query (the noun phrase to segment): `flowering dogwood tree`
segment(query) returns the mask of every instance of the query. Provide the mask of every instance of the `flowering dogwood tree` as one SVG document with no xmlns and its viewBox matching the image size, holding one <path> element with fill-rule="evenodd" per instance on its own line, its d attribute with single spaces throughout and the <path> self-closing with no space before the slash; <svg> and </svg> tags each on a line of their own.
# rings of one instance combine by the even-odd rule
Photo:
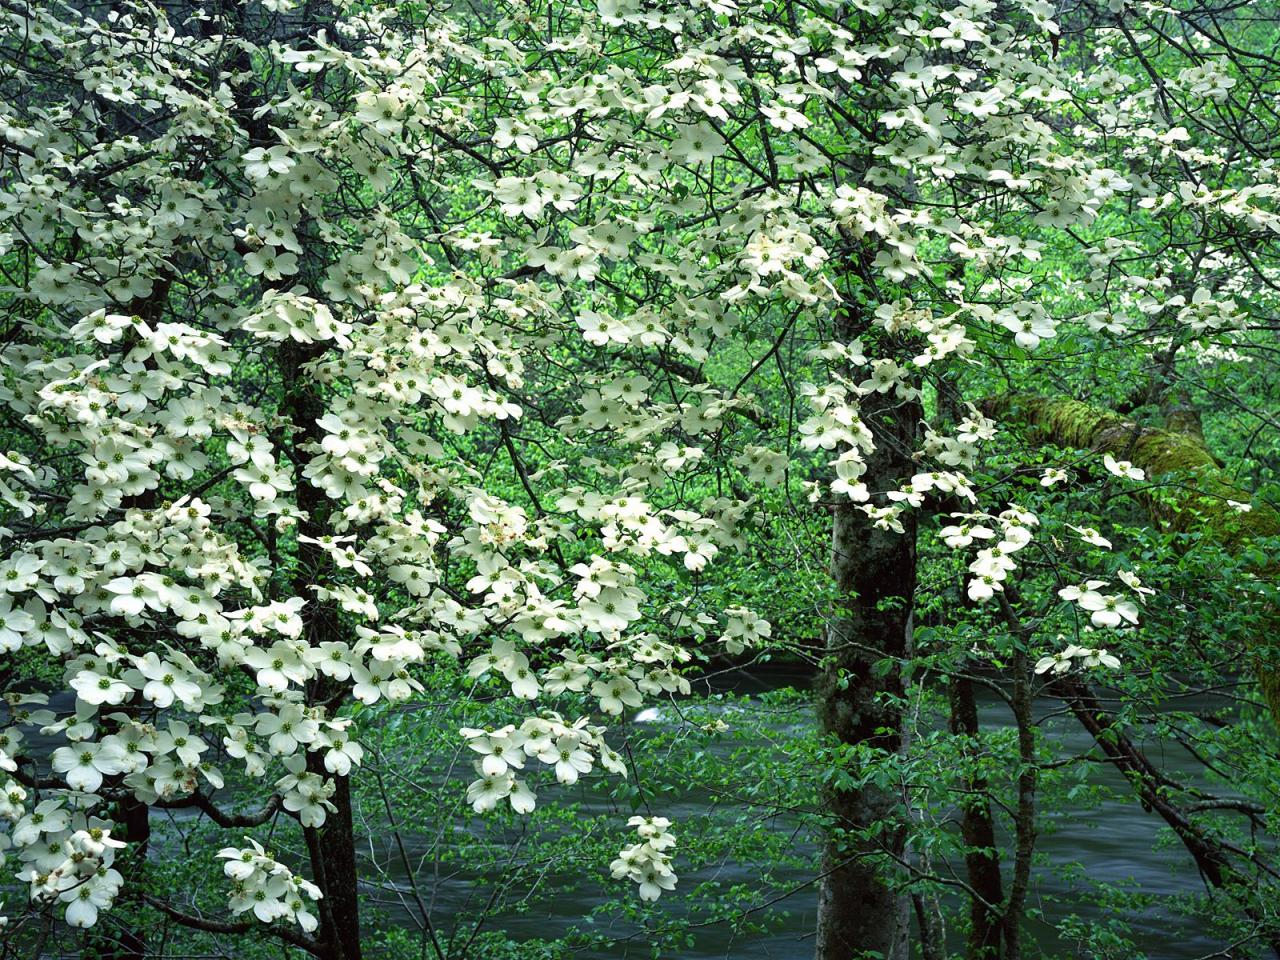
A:
<svg viewBox="0 0 1280 960">
<path fill-rule="evenodd" d="M 482 133 L 494 155 L 514 151 L 510 119 L 487 127 L 489 101 L 471 88 L 506 83 L 522 58 L 500 29 L 488 44 L 469 34 L 476 24 L 375 8 L 289 13 L 282 4 L 173 12 L 140 3 L 92 19 L 71 8 L 6 10 L 5 251 L 14 334 L 4 346 L 4 407 L 15 430 L 6 460 L 6 651 L 52 658 L 74 698 L 71 710 L 48 710 L 45 693 L 11 693 L 11 728 L 2 757 L 11 859 L 36 911 L 55 909 L 70 926 L 91 927 L 126 888 L 173 919 L 217 933 L 246 932 L 254 922 L 321 957 L 361 955 L 349 781 L 363 757 L 349 705 L 405 700 L 421 690 L 412 669 L 432 656 L 460 658 L 472 678 L 513 698 L 518 724 L 460 732 L 477 756 L 467 796 L 478 812 L 503 802 L 524 813 L 536 804 L 527 768 L 546 765 L 565 783 L 596 767 L 626 775 L 601 725 L 532 702 L 584 691 L 607 717 L 639 704 L 642 692 L 681 691 L 680 650 L 645 631 L 645 600 L 628 557 L 660 554 L 699 568 L 715 550 L 716 520 L 656 509 L 627 484 L 600 496 L 546 486 L 524 507 L 492 495 L 447 438 L 483 433 L 502 438 L 521 419 L 527 350 L 550 350 L 580 328 L 548 293 L 504 267 L 506 247 L 525 254 L 524 227 L 573 210 L 582 190 L 551 164 L 526 177 L 468 143 Z M 195 808 L 229 833 L 223 860 L 230 920 L 201 919 L 144 883 L 148 809 Z M 674 886 L 666 821 L 644 820 L 612 872 L 636 880 L 645 899 Z M 454 197 L 431 199 L 442 187 L 478 197 L 470 181 L 492 170 L 485 194 L 522 229 L 495 241 L 447 226 Z M 282 815 L 298 821 L 310 859 L 304 872 L 275 858 L 247 833 Z M 214 801 L 228 763 L 262 786 L 258 810 L 230 814 Z M 24 751 L 21 734 L 34 726 L 62 741 L 46 762 Z M 544 94 L 564 98 L 579 80 L 572 70 Z M 571 542 L 585 559 L 569 564 L 560 546 Z M 441 569 L 464 569 L 460 594 Z M 620 257 L 627 239 L 601 228 Z"/>
<path fill-rule="evenodd" d="M 1004 587 L 1040 521 L 1011 496 L 982 500 L 967 474 L 998 427 L 947 379 L 991 344 L 1034 352 L 1068 319 L 1123 334 L 1126 309 L 1147 310 L 1136 270 L 1122 310 L 1104 304 L 1111 240 L 1091 248 L 1099 273 L 1045 298 L 1035 282 L 1046 242 L 1092 228 L 1108 203 L 1209 207 L 1270 227 L 1272 186 L 1170 197 L 1105 150 L 1081 151 L 1068 125 L 1116 94 L 1100 80 L 1077 96 L 1049 41 L 1060 31 L 1044 1 L 935 3 L 500 3 L 476 8 L 267 1 L 205 6 L 123 4 L 97 17 L 70 5 L 4 5 L 1 239 L 9 329 L 0 351 L 6 430 L 0 489 L 5 508 L 0 642 L 16 662 L 55 664 L 67 697 L 14 688 L 1 760 L 10 863 L 31 891 L 21 917 L 54 911 L 69 925 L 89 927 L 126 895 L 190 926 L 230 936 L 256 927 L 317 956 L 357 960 L 361 947 L 350 783 L 363 761 L 357 708 L 422 695 L 417 669 L 431 660 L 456 660 L 478 696 L 502 696 L 507 723 L 459 730 L 476 772 L 458 787 L 476 811 L 534 808 L 537 782 L 628 772 L 606 723 L 653 695 L 686 692 L 687 645 L 749 650 L 774 630 L 753 596 L 720 610 L 704 602 L 697 577 L 721 552 L 740 549 L 751 513 L 776 500 L 830 513 L 837 603 L 828 621 L 821 713 L 825 733 L 848 747 L 902 751 L 902 665 L 911 657 L 915 518 L 923 508 L 949 514 L 943 540 L 966 557 L 968 599 L 1008 605 Z M 893 812 L 901 798 L 891 785 L 839 781 L 832 786 L 818 952 L 905 955 L 906 902 L 869 855 L 905 855 Z M 144 877 L 150 811 L 190 807 L 225 831 L 226 919 L 197 915 Z M 674 887 L 677 823 L 643 815 L 610 870 L 649 900 Z M 1133 573 L 1120 590 L 1093 579 L 1060 592 L 1105 631 L 1136 623 L 1143 589 Z M 1117 666 L 1103 643 L 1064 645 L 1014 665 L 1022 676 Z M 1198 331 L 1236 324 L 1234 301 L 1205 286 L 1165 306 Z M 275 858 L 254 830 L 295 820 L 307 857 Z M 258 785 L 254 809 L 231 812 L 216 797 L 230 771 Z M 1137 148 L 1180 150 L 1172 121 L 1126 132 Z M 497 493 L 480 462 L 500 459 L 521 495 Z M 1205 65 L 1187 83 L 1211 100 L 1229 84 Z M 1105 466 L 1121 482 L 1142 481 L 1142 468 L 1113 456 Z M 23 746 L 32 728 L 58 741 L 47 760 Z M 1080 525 L 1079 541 L 1105 548 L 1105 533 Z M 531 467 L 535 446 L 571 452 Z M 951 413 L 924 426 L 926 401 Z"/>
</svg>

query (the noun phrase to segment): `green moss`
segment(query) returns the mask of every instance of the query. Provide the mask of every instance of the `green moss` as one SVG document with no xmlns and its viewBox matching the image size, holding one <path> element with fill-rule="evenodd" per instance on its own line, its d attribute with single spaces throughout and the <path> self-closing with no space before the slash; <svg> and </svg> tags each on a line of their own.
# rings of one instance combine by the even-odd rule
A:
<svg viewBox="0 0 1280 960">
<path fill-rule="evenodd" d="M 1229 502 L 1251 503 L 1251 494 L 1237 485 L 1219 465 L 1197 435 L 1143 426 L 1118 414 L 1071 399 L 1009 394 L 983 404 L 988 414 L 1025 426 L 1031 436 L 1058 446 L 1089 449 L 1129 461 L 1146 471 L 1149 477 L 1166 481 L 1159 494 L 1140 498 L 1153 518 L 1167 529 L 1183 532 L 1196 530 L 1205 539 L 1237 550 L 1261 538 L 1280 536 L 1280 513 L 1264 503 L 1253 503 L 1250 512 L 1242 512 Z M 1254 660 L 1265 699 L 1276 721 L 1280 724 L 1280 670 L 1273 664 Z M 1276 562 L 1270 561 L 1251 570 L 1259 579 L 1274 582 L 1280 575 Z M 1267 622 L 1272 632 L 1280 632 L 1280 614 L 1273 610 Z"/>
</svg>

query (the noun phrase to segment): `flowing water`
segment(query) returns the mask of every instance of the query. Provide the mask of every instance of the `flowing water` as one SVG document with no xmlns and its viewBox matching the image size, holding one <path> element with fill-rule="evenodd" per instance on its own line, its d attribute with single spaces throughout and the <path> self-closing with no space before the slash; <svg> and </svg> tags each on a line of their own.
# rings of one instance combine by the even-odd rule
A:
<svg viewBox="0 0 1280 960">
<path fill-rule="evenodd" d="M 1112 884 L 1153 900 L 1149 905 L 1131 900 L 1122 914 L 1136 947 L 1151 960 L 1242 960 L 1250 954 L 1226 951 L 1222 941 L 1171 909 L 1173 899 L 1205 891 L 1193 863 L 1179 844 L 1171 843 L 1158 816 L 1142 811 L 1121 774 L 1105 762 L 1094 766 L 1088 785 L 1114 789 L 1117 796 L 1087 805 L 1086 813 L 1055 813 L 1037 843 L 1037 852 L 1053 865 L 1080 864 L 1073 878 L 1039 865 L 1028 907 L 1032 913 L 1043 909 L 1043 920 L 1032 920 L 1032 937 L 1059 956 L 1072 956 L 1055 933 L 1054 924 L 1072 914 L 1089 926 L 1109 920 L 1104 909 L 1080 895 L 1090 884 Z M 679 950 L 681 960 L 807 960 L 812 956 L 816 901 L 815 877 L 818 851 L 812 843 L 795 848 L 809 859 L 805 867 L 779 871 L 774 878 L 798 890 L 769 909 L 788 912 L 778 927 L 767 934 L 733 939 L 726 925 L 699 930 L 694 946 Z M 526 912 L 495 917 L 492 924 L 517 941 L 557 936 L 581 924 L 582 917 L 615 891 L 588 884 L 574 894 L 540 902 Z M 1092 739 L 1071 716 L 1062 716 L 1062 702 L 1046 700 L 1035 704 L 1044 734 L 1062 757 L 1083 755 L 1095 746 Z M 433 911 L 444 917 L 465 916 L 483 902 L 484 889 L 456 878 L 433 889 Z M 748 695 L 785 685 L 808 685 L 803 677 L 773 671 L 764 674 L 738 675 L 719 687 Z M 1179 747 L 1169 748 L 1149 742 L 1141 744 L 1152 759 L 1175 778 L 1196 780 L 1196 762 Z M 699 872 L 679 872 L 681 889 L 714 876 L 724 885 L 754 883 L 755 865 L 746 861 Z M 678 824 L 711 815 L 711 799 L 690 790 L 675 804 L 664 801 L 662 812 Z M 988 730 L 1014 726 L 1006 706 L 992 695 L 980 705 L 981 724 Z M 657 729 L 678 721 L 662 707 L 649 707 L 632 717 L 636 725 Z M 598 956 L 639 958 L 651 955 L 641 935 Z M 584 815 L 606 814 L 609 805 L 585 792 L 581 799 Z M 719 748 L 726 754 L 750 741 L 728 735 Z M 1191 710 L 1212 705 L 1180 700 L 1178 709 Z M 618 928 L 619 938 L 634 932 L 634 928 Z M 774 749 L 776 745 L 760 740 L 760 749 Z"/>
<path fill-rule="evenodd" d="M 1226 951 L 1221 941 L 1170 909 L 1172 899 L 1204 892 L 1195 868 L 1179 844 L 1169 843 L 1161 821 L 1132 800 L 1126 782 L 1109 764 L 1095 764 L 1089 785 L 1113 789 L 1115 794 L 1079 814 L 1057 813 L 1037 843 L 1038 852 L 1052 864 L 1080 864 L 1075 880 L 1039 866 L 1029 908 L 1045 912 L 1033 934 L 1043 946 L 1062 949 L 1052 925 L 1072 913 L 1091 925 L 1108 920 L 1103 910 L 1081 895 L 1082 884 L 1115 884 L 1154 900 L 1128 904 L 1123 912 L 1136 947 L 1151 960 L 1242 960 L 1250 954 Z M 811 955 L 816 902 L 816 846 L 800 839 L 792 849 L 806 860 L 805 865 L 776 871 L 774 880 L 796 891 L 768 909 L 779 921 L 769 933 L 734 939 L 726 925 L 700 929 L 693 946 L 679 951 L 681 960 L 807 960 Z M 541 899 L 521 913 L 504 912 L 490 922 L 517 941 L 556 937 L 581 924 L 584 916 L 618 890 L 607 882 L 583 884 L 572 894 Z M 449 929 L 453 918 L 474 915 L 492 891 L 479 870 L 472 877 L 456 876 L 435 886 L 422 877 L 436 925 Z M 1044 734 L 1062 757 L 1085 755 L 1095 744 L 1071 716 L 1063 716 L 1061 702 L 1045 700 L 1036 704 Z M 783 686 L 806 686 L 805 677 L 777 671 L 731 674 L 713 686 L 747 696 Z M 678 870 L 682 890 L 714 875 L 723 885 L 755 883 L 755 865 L 746 859 L 700 872 Z M 1154 761 L 1175 778 L 1197 780 L 1196 762 L 1179 748 L 1149 742 L 1141 744 Z M 691 789 L 674 804 L 664 801 L 662 812 L 678 824 L 713 815 L 711 798 Z M 648 957 L 651 951 L 634 927 L 618 927 L 616 935 L 624 940 L 602 957 Z M 979 705 L 982 725 L 987 731 L 1013 725 L 1004 703 L 991 696 Z M 631 717 L 640 733 L 674 725 L 678 719 L 662 707 L 649 707 Z M 724 737 L 717 748 L 723 756 L 746 745 L 775 750 L 775 744 L 762 740 L 753 743 L 742 734 Z M 583 790 L 578 797 L 585 816 L 607 813 L 610 808 L 601 795 Z M 406 829 L 409 861 L 420 863 L 431 854 L 421 837 Z M 389 920 L 416 930 L 413 910 L 392 908 Z M 801 735 L 812 725 L 812 714 L 791 714 L 788 723 Z M 389 878 L 407 901 L 411 887 L 407 875 L 393 871 Z M 1177 706 L 1188 711 L 1218 705 L 1187 700 Z M 53 746 L 37 734 L 31 742 L 38 753 Z M 162 837 L 156 836 L 151 855 L 161 855 Z"/>
</svg>

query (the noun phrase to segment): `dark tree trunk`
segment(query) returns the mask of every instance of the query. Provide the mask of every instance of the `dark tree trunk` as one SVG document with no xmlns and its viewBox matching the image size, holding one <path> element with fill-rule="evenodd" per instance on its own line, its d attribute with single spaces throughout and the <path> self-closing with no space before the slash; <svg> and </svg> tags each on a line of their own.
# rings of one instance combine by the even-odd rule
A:
<svg viewBox="0 0 1280 960">
<path fill-rule="evenodd" d="M 966 774 L 962 782 L 969 798 L 961 803 L 961 830 L 966 850 L 964 857 L 968 883 L 973 892 L 970 897 L 970 924 L 966 946 L 967 960 L 993 960 L 999 956 L 1001 924 L 1000 907 L 1004 899 L 1003 886 L 994 825 L 988 798 L 988 783 L 983 776 Z M 949 688 L 952 734 L 966 738 L 961 748 L 967 755 L 972 753 L 980 728 L 972 680 L 961 674 L 952 678 Z"/>
<path fill-rule="evenodd" d="M 322 828 L 306 830 L 308 849 L 315 881 L 325 894 L 320 905 L 321 928 L 319 939 L 331 949 L 334 960 L 362 960 L 357 865 L 355 855 L 355 838 L 349 777 L 334 777 L 335 791 L 331 799 L 337 810 L 329 814 Z M 308 767 L 324 776 L 323 763 L 315 753 L 308 756 Z"/>
<path fill-rule="evenodd" d="M 1012 661 L 1014 688 L 1012 703 L 1017 729 L 1020 768 L 1017 780 L 1017 801 L 1014 813 L 1014 860 L 1009 892 L 1002 916 L 1006 960 L 1022 960 L 1021 938 L 1024 909 L 1030 889 L 1033 858 L 1037 838 L 1035 801 L 1038 783 L 1032 710 L 1030 661 L 1023 646 L 1031 639 L 1027 631 L 1019 631 L 1008 601 L 1002 598 L 1002 607 L 1010 613 L 1011 628 L 1023 634 L 1019 638 L 1019 648 Z"/>
<path fill-rule="evenodd" d="M 150 807 L 129 794 L 115 804 L 113 818 L 116 824 L 115 837 L 127 844 L 124 855 L 117 858 L 115 866 L 124 879 L 124 888 L 118 902 L 136 909 L 141 906 L 137 893 L 146 889 L 148 848 L 151 836 Z M 122 912 L 125 919 L 116 931 L 107 934 L 100 955 L 103 960 L 144 960 L 148 955 L 146 931 L 136 914 Z M 169 284 L 167 277 L 153 296 L 130 304 L 131 311 L 152 321 L 163 315 L 165 297 Z M 157 491 L 153 489 L 125 499 L 125 508 L 148 510 L 156 507 Z M 115 732 L 120 727 L 111 719 L 105 729 Z M 119 786 L 125 775 L 111 778 L 113 785 Z M 123 711 L 137 716 L 133 708 L 127 707 Z"/>
<path fill-rule="evenodd" d="M 824 667 L 818 679 L 818 715 L 822 733 L 846 745 L 896 753 L 905 750 L 901 701 L 904 692 L 901 665 L 912 652 L 912 606 L 916 580 L 915 519 L 911 512 L 903 514 L 904 534 L 877 529 L 856 504 L 847 501 L 834 506 L 830 572 L 838 592 L 838 606 L 826 627 Z M 816 960 L 848 960 L 864 953 L 889 960 L 907 960 L 911 901 L 893 884 L 893 864 L 903 856 L 906 806 L 897 790 L 868 783 L 847 789 L 829 787 L 824 800 L 832 824 L 824 845 L 816 939 Z M 863 401 L 862 419 L 875 436 L 876 449 L 867 459 L 865 481 L 872 492 L 896 487 L 916 472 L 911 458 L 920 412 L 918 403 L 876 393 Z"/>
<path fill-rule="evenodd" d="M 133 910 L 142 907 L 135 892 L 146 889 L 147 851 L 151 834 L 148 806 L 130 797 L 117 802 L 113 817 L 117 826 L 113 833 L 128 844 L 123 856 L 117 858 L 115 866 L 124 878 L 125 886 L 118 901 L 122 906 L 127 903 L 131 909 L 115 928 L 104 924 L 93 932 L 86 956 L 108 960 L 145 960 L 149 955 L 145 931 Z"/>
<path fill-rule="evenodd" d="M 307 755 L 307 769 L 335 782 L 335 791 L 330 800 L 337 809 L 329 814 L 322 828 L 305 830 L 313 878 L 324 894 L 319 906 L 320 926 L 317 939 L 329 949 L 334 960 L 362 960 L 355 837 L 349 778 L 328 775 L 318 751 Z M 318 421 L 325 413 L 325 404 L 313 377 L 307 375 L 305 364 L 324 353 L 325 346 L 288 344 L 280 349 L 281 366 L 284 373 L 285 409 L 293 427 L 293 460 L 300 475 L 308 457 L 303 445 L 320 440 Z M 312 600 L 303 608 L 304 638 L 311 647 L 343 638 L 343 628 L 333 600 Z M 313 539 L 327 534 L 331 503 L 321 491 L 300 478 L 297 504 L 304 517 L 299 523 L 299 533 Z M 326 553 L 312 542 L 299 545 L 295 595 L 309 593 L 309 585 L 329 563 Z M 311 704 L 326 704 L 342 692 L 340 685 L 319 677 L 308 692 Z"/>
</svg>

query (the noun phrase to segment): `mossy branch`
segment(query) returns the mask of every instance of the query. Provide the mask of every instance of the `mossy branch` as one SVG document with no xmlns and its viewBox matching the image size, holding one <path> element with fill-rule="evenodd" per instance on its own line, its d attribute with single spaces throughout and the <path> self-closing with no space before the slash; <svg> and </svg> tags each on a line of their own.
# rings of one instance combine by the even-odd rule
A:
<svg viewBox="0 0 1280 960">
<path fill-rule="evenodd" d="M 1070 399 L 1013 394 L 987 400 L 983 405 L 987 414 L 1026 428 L 1030 437 L 1062 447 L 1088 449 L 1129 461 L 1146 471 L 1149 477 L 1177 480 L 1164 489 L 1162 495 L 1139 497 L 1153 518 L 1167 529 L 1179 531 L 1198 530 L 1205 540 L 1238 551 L 1260 538 L 1280 536 L 1280 512 L 1265 503 L 1252 503 L 1252 495 L 1229 476 L 1196 434 L 1142 425 L 1117 413 Z M 1280 724 L 1280 671 L 1269 656 L 1265 661 L 1258 652 L 1254 658 L 1262 689 L 1275 720 Z M 1261 580 L 1276 581 L 1280 568 L 1273 560 L 1250 571 Z M 1270 608 L 1263 623 L 1266 634 L 1280 634 L 1280 612 Z M 1267 643 L 1267 637 L 1247 641 L 1251 649 Z M 1236 504 L 1249 504 L 1247 512 Z"/>
</svg>

